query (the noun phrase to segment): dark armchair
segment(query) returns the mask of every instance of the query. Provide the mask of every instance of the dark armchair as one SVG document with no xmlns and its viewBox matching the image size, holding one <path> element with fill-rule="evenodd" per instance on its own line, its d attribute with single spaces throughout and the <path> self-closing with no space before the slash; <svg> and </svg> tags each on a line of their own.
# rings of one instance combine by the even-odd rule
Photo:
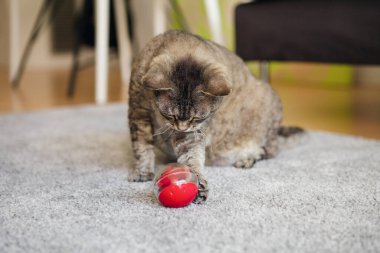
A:
<svg viewBox="0 0 380 253">
<path fill-rule="evenodd" d="M 236 26 L 236 53 L 246 61 L 255 60 L 263 62 L 272 61 L 291 61 L 314 62 L 359 64 L 380 64 L 380 1 L 358 0 L 311 0 L 305 1 L 289 0 L 262 0 L 238 5 L 235 12 Z M 266 75 L 266 65 L 262 64 L 263 75 Z"/>
</svg>

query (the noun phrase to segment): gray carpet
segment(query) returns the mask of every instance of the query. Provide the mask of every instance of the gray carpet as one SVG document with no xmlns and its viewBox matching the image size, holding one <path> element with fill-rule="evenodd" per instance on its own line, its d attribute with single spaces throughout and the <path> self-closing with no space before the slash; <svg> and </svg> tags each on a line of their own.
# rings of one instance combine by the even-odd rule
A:
<svg viewBox="0 0 380 253">
<path fill-rule="evenodd" d="M 170 209 L 160 206 L 155 200 L 150 183 L 130 183 L 126 181 L 131 154 L 127 137 L 126 107 L 120 104 L 101 107 L 89 106 L 21 114 L 0 115 L 0 252 L 215 252 L 380 252 L 380 142 L 326 133 L 312 132 L 302 140 L 300 145 L 285 150 L 275 159 L 259 162 L 252 170 L 240 170 L 232 168 L 206 168 L 205 173 L 208 178 L 211 190 L 210 197 L 206 205 L 193 205 L 180 209 Z"/>
</svg>

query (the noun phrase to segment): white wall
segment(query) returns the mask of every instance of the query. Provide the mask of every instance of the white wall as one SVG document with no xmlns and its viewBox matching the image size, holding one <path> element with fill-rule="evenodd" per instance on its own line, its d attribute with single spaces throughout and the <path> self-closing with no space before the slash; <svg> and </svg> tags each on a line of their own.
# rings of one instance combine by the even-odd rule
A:
<svg viewBox="0 0 380 253">
<path fill-rule="evenodd" d="M 59 68 L 66 67 L 70 65 L 70 54 L 68 53 L 62 55 L 53 54 L 51 49 L 50 26 L 44 26 L 44 29 L 42 29 L 38 38 L 35 44 L 31 53 L 27 67 L 28 69 L 39 68 Z M 44 0 L 15 0 L 19 2 L 19 32 L 18 32 L 20 41 L 18 47 L 21 57 L 21 53 L 25 46 L 30 35 L 40 7 L 43 1 Z M 16 1 L 14 0 L 7 0 L 10 1 Z"/>
<path fill-rule="evenodd" d="M 135 35 L 136 35 L 135 42 L 133 46 L 134 51 L 137 52 L 151 39 L 156 35 L 166 30 L 167 28 L 167 22 L 163 18 L 165 17 L 160 17 L 159 12 L 154 12 L 155 8 L 163 8 L 167 7 L 168 0 L 132 0 L 131 2 L 133 14 Z"/>
<path fill-rule="evenodd" d="M 10 27 L 9 6 L 11 1 L 18 1 L 18 14 L 19 26 L 16 30 L 19 40 L 15 45 L 20 57 L 30 35 L 40 7 L 43 1 L 44 0 L 0 0 L 0 12 L 3 22 L 0 22 L 0 45 L 1 49 L 0 56 L 0 64 L 9 64 L 9 60 L 7 52 L 9 52 L 9 37 Z M 29 59 L 27 67 L 29 69 L 40 68 L 59 68 L 71 66 L 71 54 L 69 53 L 57 55 L 52 53 L 50 35 L 50 27 L 46 27 L 41 32 L 34 46 Z M 154 31 L 153 21 L 154 17 L 153 12 L 153 7 L 156 0 L 133 0 L 132 5 L 135 12 L 134 16 L 137 34 L 137 45 L 133 46 L 138 51 L 144 44 L 153 37 Z"/>
<path fill-rule="evenodd" d="M 11 70 L 11 65 L 16 65 L 19 61 L 30 35 L 40 7 L 43 1 L 44 0 L 0 0 L 0 15 L 1 19 L 0 26 L 0 67 L 3 69 L 8 69 L 8 74 Z M 27 71 L 32 69 L 41 68 L 47 69 L 58 68 L 66 68 L 70 66 L 71 62 L 71 55 L 67 53 L 62 55 L 53 54 L 51 50 L 50 30 L 48 25 L 41 32 L 33 48 L 26 66 Z M 12 10 L 11 6 L 17 6 Z M 13 69 L 13 74 L 15 70 Z"/>
<path fill-rule="evenodd" d="M 0 66 L 5 67 L 8 65 L 9 61 L 9 6 L 8 1 L 0 1 L 0 15 L 1 19 L 0 26 Z"/>
</svg>

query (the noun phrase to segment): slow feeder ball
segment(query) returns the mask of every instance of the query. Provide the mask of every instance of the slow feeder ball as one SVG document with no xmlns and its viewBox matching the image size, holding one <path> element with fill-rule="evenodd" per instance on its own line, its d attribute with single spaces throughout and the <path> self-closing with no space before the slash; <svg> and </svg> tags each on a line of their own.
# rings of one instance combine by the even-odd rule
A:
<svg viewBox="0 0 380 253">
<path fill-rule="evenodd" d="M 164 206 L 173 208 L 177 208 L 186 206 L 190 204 L 195 198 L 198 192 L 198 178 L 190 169 L 183 165 L 178 163 L 171 163 L 166 166 L 162 169 L 157 172 L 154 181 L 154 192 L 160 203 Z"/>
</svg>

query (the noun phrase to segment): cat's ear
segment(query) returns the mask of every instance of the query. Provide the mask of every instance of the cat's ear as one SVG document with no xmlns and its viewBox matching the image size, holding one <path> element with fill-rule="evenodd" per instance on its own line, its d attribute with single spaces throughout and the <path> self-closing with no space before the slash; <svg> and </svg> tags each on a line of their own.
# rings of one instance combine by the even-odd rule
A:
<svg viewBox="0 0 380 253">
<path fill-rule="evenodd" d="M 201 91 L 203 93 L 207 95 L 209 95 L 219 97 L 227 96 L 231 91 L 231 86 L 229 82 L 224 78 L 220 77 L 222 78 L 214 78 L 210 79 Z"/>
<path fill-rule="evenodd" d="M 142 78 L 142 82 L 144 86 L 148 88 L 156 91 L 173 90 L 173 88 L 170 82 L 165 78 L 164 74 L 155 72 L 149 72 Z"/>
<path fill-rule="evenodd" d="M 226 75 L 227 71 L 226 67 L 225 66 L 218 63 L 213 62 L 206 64 L 204 71 L 204 83 L 201 92 L 208 95 L 212 96 L 219 97 L 227 96 L 231 91 L 231 87 L 232 87 L 230 82 Z"/>
</svg>

